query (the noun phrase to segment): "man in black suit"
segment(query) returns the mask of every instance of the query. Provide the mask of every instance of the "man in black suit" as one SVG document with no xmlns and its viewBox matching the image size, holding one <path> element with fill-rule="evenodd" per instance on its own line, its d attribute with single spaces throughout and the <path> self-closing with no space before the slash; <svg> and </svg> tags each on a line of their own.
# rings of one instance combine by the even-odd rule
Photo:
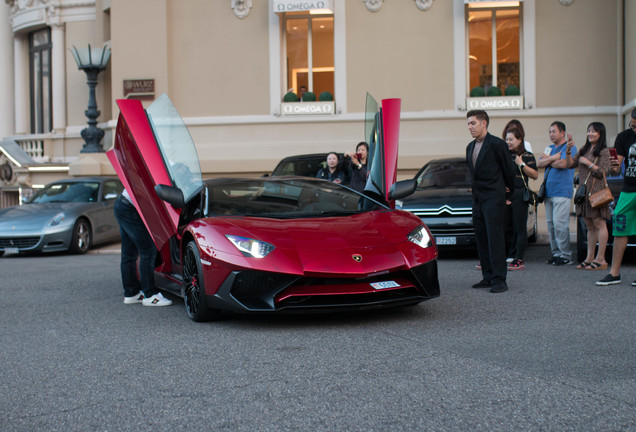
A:
<svg viewBox="0 0 636 432">
<path fill-rule="evenodd" d="M 490 288 L 491 293 L 498 293 L 507 291 L 506 276 L 507 268 L 505 250 L 504 216 L 506 207 L 506 200 L 511 198 L 514 188 L 514 179 L 515 171 L 512 158 L 505 141 L 488 133 L 489 118 L 487 113 L 482 110 L 472 110 L 467 113 L 468 128 L 474 140 L 467 145 L 466 158 L 473 181 L 472 185 L 473 201 L 472 209 L 474 226 L 477 242 L 477 246 L 483 277 L 473 288 Z"/>
</svg>

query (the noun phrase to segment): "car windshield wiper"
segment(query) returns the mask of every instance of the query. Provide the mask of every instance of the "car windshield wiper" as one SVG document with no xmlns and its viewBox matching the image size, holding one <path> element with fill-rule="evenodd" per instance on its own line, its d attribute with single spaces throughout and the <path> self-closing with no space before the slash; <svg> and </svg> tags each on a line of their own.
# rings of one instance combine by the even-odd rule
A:
<svg viewBox="0 0 636 432">
<path fill-rule="evenodd" d="M 461 183 L 457 182 L 459 183 L 444 184 L 438 185 L 440 184 L 435 184 L 424 186 L 418 186 L 417 190 L 422 190 L 432 188 L 439 188 L 439 189 L 452 187 L 453 188 L 464 188 L 469 187 L 472 185 L 465 183 Z"/>
</svg>

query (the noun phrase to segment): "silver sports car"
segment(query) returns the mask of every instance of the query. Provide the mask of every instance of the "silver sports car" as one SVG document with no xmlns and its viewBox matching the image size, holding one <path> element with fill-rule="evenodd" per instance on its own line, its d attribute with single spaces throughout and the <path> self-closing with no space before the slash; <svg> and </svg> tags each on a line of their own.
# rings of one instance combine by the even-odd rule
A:
<svg viewBox="0 0 636 432">
<path fill-rule="evenodd" d="M 118 225 L 113 212 L 113 204 L 124 188 L 118 178 L 111 177 L 80 177 L 58 181 L 50 184 L 36 194 L 25 204 L 0 210 L 0 255 L 27 252 L 40 252 L 69 251 L 73 253 L 84 253 L 95 244 L 118 240 L 120 235 Z"/>
</svg>

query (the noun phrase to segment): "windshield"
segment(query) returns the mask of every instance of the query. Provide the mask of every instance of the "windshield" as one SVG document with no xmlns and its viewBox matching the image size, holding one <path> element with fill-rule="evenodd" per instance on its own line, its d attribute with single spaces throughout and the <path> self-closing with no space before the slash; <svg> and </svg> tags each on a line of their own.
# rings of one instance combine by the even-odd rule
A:
<svg viewBox="0 0 636 432">
<path fill-rule="evenodd" d="M 453 162 L 433 162 L 429 163 L 416 179 L 418 190 L 429 188 L 456 187 L 469 187 L 471 184 L 471 178 L 466 161 L 455 161 Z"/>
<path fill-rule="evenodd" d="M 208 216 L 252 216 L 282 218 L 292 218 L 349 215 L 372 210 L 387 209 L 383 205 L 350 189 L 328 181 L 309 179 L 287 179 L 283 180 L 269 179 L 220 179 L 207 182 L 208 190 Z"/>
<path fill-rule="evenodd" d="M 167 94 L 163 94 L 148 107 L 146 111 L 167 169 L 174 185 L 182 191 L 186 202 L 202 188 L 202 180 L 198 157 L 191 137 L 182 119 Z"/>
<path fill-rule="evenodd" d="M 66 182 L 62 183 L 51 184 L 36 194 L 28 203 L 69 202 L 97 202 L 99 187 L 99 182 Z"/>
<path fill-rule="evenodd" d="M 367 160 L 367 165 L 369 170 L 366 184 L 364 190 L 372 193 L 379 197 L 382 196 L 381 188 L 384 178 L 384 164 L 381 158 L 381 149 L 383 145 L 382 138 L 380 118 L 380 109 L 376 100 L 367 92 L 366 98 L 365 111 L 365 139 L 369 146 L 369 152 Z"/>
</svg>

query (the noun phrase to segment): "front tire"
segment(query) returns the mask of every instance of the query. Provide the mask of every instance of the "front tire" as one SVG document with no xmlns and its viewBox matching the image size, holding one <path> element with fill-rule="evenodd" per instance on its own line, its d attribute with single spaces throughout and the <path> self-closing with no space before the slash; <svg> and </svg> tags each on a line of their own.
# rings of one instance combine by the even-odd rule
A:
<svg viewBox="0 0 636 432">
<path fill-rule="evenodd" d="M 187 314 L 194 322 L 202 322 L 209 321 L 215 318 L 215 311 L 211 309 L 206 305 L 205 298 L 205 291 L 203 275 L 200 256 L 196 243 L 192 240 L 187 246 L 185 252 L 183 270 L 183 279 L 185 287 L 184 294 L 184 302 Z"/>
<path fill-rule="evenodd" d="M 71 253 L 80 254 L 84 254 L 89 250 L 91 243 L 91 229 L 89 224 L 87 220 L 80 218 L 76 222 L 73 228 L 73 232 L 70 247 L 69 249 Z"/>
</svg>

